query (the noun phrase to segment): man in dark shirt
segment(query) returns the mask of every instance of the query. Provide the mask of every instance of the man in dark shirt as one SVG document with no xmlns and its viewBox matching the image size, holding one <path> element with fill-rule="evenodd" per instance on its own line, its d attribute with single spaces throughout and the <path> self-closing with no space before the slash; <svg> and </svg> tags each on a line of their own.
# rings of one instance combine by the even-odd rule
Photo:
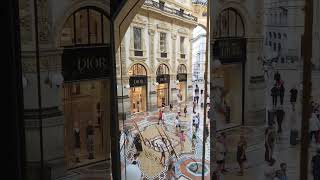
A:
<svg viewBox="0 0 320 180">
<path fill-rule="evenodd" d="M 282 131 L 282 124 L 284 117 L 285 113 L 283 109 L 277 109 L 276 112 L 277 121 L 278 127 L 278 133 L 281 133 Z"/>
<path fill-rule="evenodd" d="M 295 87 L 291 89 L 290 92 L 290 101 L 292 105 L 292 109 L 295 109 L 295 105 L 297 98 L 298 91 Z"/>
<path fill-rule="evenodd" d="M 91 122 L 90 120 L 86 129 L 87 139 L 87 148 L 89 155 L 88 159 L 94 159 L 94 154 L 93 156 L 94 150 L 94 128 L 92 124 L 92 120 Z"/>
<path fill-rule="evenodd" d="M 284 95 L 285 89 L 283 84 L 281 84 L 279 88 L 280 104 L 283 105 Z"/>
<path fill-rule="evenodd" d="M 274 86 L 271 90 L 271 93 L 273 105 L 275 108 L 277 104 L 277 97 L 279 93 L 278 94 L 278 89 L 275 84 Z"/>
<path fill-rule="evenodd" d="M 198 85 L 196 85 L 195 92 L 195 99 L 197 104 L 198 104 L 199 98 L 199 89 Z"/>
<path fill-rule="evenodd" d="M 274 76 L 274 81 L 275 79 L 278 83 L 280 81 L 281 77 L 280 73 L 277 71 Z"/>
</svg>

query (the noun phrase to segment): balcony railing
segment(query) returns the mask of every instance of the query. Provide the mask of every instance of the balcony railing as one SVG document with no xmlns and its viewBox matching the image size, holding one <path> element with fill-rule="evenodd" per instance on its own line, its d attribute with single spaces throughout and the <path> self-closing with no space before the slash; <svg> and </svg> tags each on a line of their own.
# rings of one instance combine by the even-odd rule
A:
<svg viewBox="0 0 320 180">
<path fill-rule="evenodd" d="M 190 14 L 187 14 L 182 11 L 178 9 L 171 8 L 163 5 L 158 2 L 156 2 L 152 0 L 146 0 L 144 3 L 144 5 L 148 7 L 152 7 L 168 13 L 179 16 L 183 18 L 185 18 L 189 20 L 196 21 L 197 21 L 197 17 L 194 16 Z"/>
</svg>

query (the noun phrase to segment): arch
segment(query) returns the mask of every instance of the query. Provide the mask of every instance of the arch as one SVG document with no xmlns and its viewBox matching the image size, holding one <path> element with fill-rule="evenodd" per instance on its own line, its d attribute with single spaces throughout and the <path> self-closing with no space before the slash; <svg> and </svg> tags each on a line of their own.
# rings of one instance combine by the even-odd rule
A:
<svg viewBox="0 0 320 180">
<path fill-rule="evenodd" d="M 237 10 L 232 7 L 230 7 L 221 11 L 218 16 L 218 32 L 217 36 L 220 37 L 244 37 L 246 33 L 244 22 L 241 16 L 238 12 Z"/>
<path fill-rule="evenodd" d="M 177 73 L 178 74 L 182 73 L 180 74 L 186 74 L 187 73 L 187 69 L 186 65 L 182 64 L 180 64 L 179 66 L 178 64 Z"/>
<path fill-rule="evenodd" d="M 278 39 L 281 39 L 281 33 L 278 33 Z"/>
<path fill-rule="evenodd" d="M 96 1 L 92 0 L 94 1 L 86 2 L 88 1 L 82 2 L 76 2 L 72 3 L 66 8 L 64 10 L 59 16 L 54 24 L 53 29 L 54 27 L 53 34 L 53 38 L 54 36 L 53 42 L 54 40 L 54 45 L 56 48 L 60 48 L 60 39 L 63 28 L 68 19 L 72 14 L 78 10 L 80 10 L 86 8 L 90 8 L 103 12 L 103 14 L 107 17 L 111 24 L 111 17 L 109 11 L 110 13 L 110 7 L 103 3 Z"/>
<path fill-rule="evenodd" d="M 134 66 L 137 64 L 138 64 L 142 65 L 145 69 L 146 71 L 146 75 L 150 75 L 151 73 L 151 72 L 147 64 L 143 62 L 140 62 L 136 63 L 138 62 L 134 62 L 132 63 L 128 66 L 127 71 L 128 76 L 130 76 L 129 72 L 133 67 Z"/>
<path fill-rule="evenodd" d="M 157 69 L 156 73 L 157 77 L 159 75 L 165 74 L 169 74 L 170 73 L 169 68 L 166 64 L 162 63 L 161 65 L 160 63 Z"/>
<path fill-rule="evenodd" d="M 136 63 L 132 65 L 129 70 L 128 73 L 129 76 L 147 76 L 147 70 L 145 66 L 139 63 Z"/>
<path fill-rule="evenodd" d="M 232 1 L 230 1 L 225 3 L 218 9 L 217 13 L 219 13 L 225 9 L 230 8 L 232 8 L 236 10 L 241 17 L 243 21 L 244 25 L 244 27 L 245 31 L 246 29 L 245 36 L 249 36 L 249 34 L 253 33 L 253 28 L 251 28 L 251 22 L 253 22 L 252 18 L 250 18 L 249 14 L 250 14 L 248 10 L 247 10 L 245 6 L 238 2 Z M 210 17 L 215 21 L 213 22 L 217 22 L 217 19 L 214 18 L 215 16 L 218 17 L 218 14 L 215 14 L 214 17 Z"/>
</svg>

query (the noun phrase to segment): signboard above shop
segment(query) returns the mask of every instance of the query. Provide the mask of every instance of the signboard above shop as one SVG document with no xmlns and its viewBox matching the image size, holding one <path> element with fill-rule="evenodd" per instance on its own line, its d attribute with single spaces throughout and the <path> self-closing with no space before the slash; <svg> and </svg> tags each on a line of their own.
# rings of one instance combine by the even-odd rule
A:
<svg viewBox="0 0 320 180">
<path fill-rule="evenodd" d="M 156 79 L 159 84 L 166 83 L 170 83 L 170 75 L 168 74 L 161 74 L 163 75 L 158 75 L 156 78 Z"/>
<path fill-rule="evenodd" d="M 186 81 L 187 81 L 187 74 L 185 73 L 181 73 L 177 74 L 177 79 L 179 82 Z"/>
<path fill-rule="evenodd" d="M 77 47 L 79 48 L 67 48 L 63 50 L 62 59 L 62 70 L 65 82 L 69 82 L 82 80 L 99 79 L 103 79 L 108 77 L 111 73 L 111 69 L 110 48 L 108 47 L 87 47 L 83 48 Z"/>
<path fill-rule="evenodd" d="M 134 87 L 145 86 L 147 85 L 147 76 L 131 76 L 129 79 L 129 83 L 130 87 Z"/>
<path fill-rule="evenodd" d="M 245 62 L 246 58 L 246 39 L 244 38 L 222 38 L 220 39 L 216 39 L 212 45 L 211 46 L 212 51 L 211 49 L 212 54 L 211 57 L 216 58 L 220 60 L 222 64 L 233 63 L 241 62 Z"/>
</svg>

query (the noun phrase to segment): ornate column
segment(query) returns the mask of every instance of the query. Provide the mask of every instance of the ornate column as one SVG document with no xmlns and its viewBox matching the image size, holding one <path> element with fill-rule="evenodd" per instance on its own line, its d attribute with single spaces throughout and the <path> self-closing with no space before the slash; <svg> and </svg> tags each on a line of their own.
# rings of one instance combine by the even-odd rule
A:
<svg viewBox="0 0 320 180">
<path fill-rule="evenodd" d="M 186 62 L 188 68 L 187 69 L 187 99 L 191 101 L 192 101 L 193 97 L 193 93 L 192 80 L 192 33 L 189 37 L 189 52 L 187 58 L 188 56 L 187 62 L 187 64 Z"/>
<path fill-rule="evenodd" d="M 154 49 L 154 38 L 155 30 L 151 29 L 148 30 L 149 38 L 149 53 L 150 69 L 151 73 L 154 73 L 155 71 L 155 64 Z"/>
<path fill-rule="evenodd" d="M 172 44 L 172 68 L 175 69 L 176 69 L 176 60 L 177 62 L 176 56 L 177 52 L 176 51 L 176 43 L 177 35 L 173 33 L 171 34 Z"/>
</svg>

